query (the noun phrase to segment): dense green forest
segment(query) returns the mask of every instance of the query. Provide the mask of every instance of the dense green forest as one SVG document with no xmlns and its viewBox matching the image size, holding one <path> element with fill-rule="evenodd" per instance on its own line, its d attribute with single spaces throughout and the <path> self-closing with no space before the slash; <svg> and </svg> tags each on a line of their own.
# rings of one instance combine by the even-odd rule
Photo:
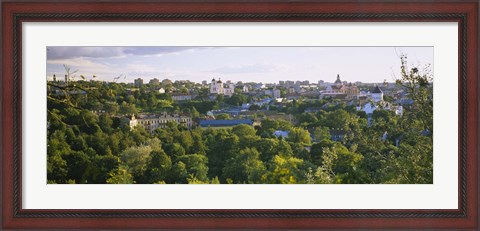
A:
<svg viewBox="0 0 480 231">
<path fill-rule="evenodd" d="M 133 86 L 123 83 L 78 80 L 63 84 L 48 81 L 48 162 L 47 171 L 48 183 L 129 184 L 163 184 L 217 184 L 221 183 L 250 184 L 361 184 L 398 183 L 433 183 L 433 123 L 432 76 L 415 68 L 407 68 L 406 57 L 402 57 L 402 72 L 396 84 L 406 90 L 414 103 L 405 108 L 404 116 L 396 116 L 392 111 L 379 109 L 374 112 L 369 125 L 365 112 L 357 111 L 355 106 L 333 100 L 294 100 L 281 109 L 275 108 L 293 116 L 299 121 L 296 125 L 284 120 L 268 118 L 259 107 L 254 117 L 261 122 L 261 126 L 239 125 L 229 128 L 208 128 L 194 127 L 190 129 L 171 121 L 166 128 L 158 128 L 153 135 L 138 126 L 133 129 L 122 123 L 122 117 L 143 112 L 170 112 L 185 113 L 195 119 L 204 116 L 207 111 L 227 105 L 238 105 L 248 100 L 239 94 L 228 98 L 218 98 L 212 101 L 201 98 L 181 103 L 172 101 L 171 96 L 149 90 L 148 84 L 134 92 L 127 90 Z M 328 131 L 333 129 L 345 131 L 345 138 L 335 142 Z M 306 108 L 313 105 L 326 106 L 314 113 L 304 112 Z M 289 136 L 285 138 L 272 135 L 275 130 L 289 131 Z M 189 89 L 195 86 L 182 86 Z"/>
</svg>

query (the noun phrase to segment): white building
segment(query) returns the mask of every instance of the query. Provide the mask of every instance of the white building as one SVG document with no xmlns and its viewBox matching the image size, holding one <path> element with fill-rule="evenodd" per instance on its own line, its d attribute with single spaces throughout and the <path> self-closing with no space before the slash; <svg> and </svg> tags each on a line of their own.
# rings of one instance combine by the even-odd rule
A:
<svg viewBox="0 0 480 231">
<path fill-rule="evenodd" d="M 133 113 L 132 116 L 128 122 L 129 123 L 129 127 L 132 129 L 136 126 L 138 125 L 138 121 L 135 117 Z"/>
<path fill-rule="evenodd" d="M 159 128 L 164 128 L 166 127 L 168 122 L 175 122 L 179 124 L 183 125 L 189 128 L 193 125 L 193 122 L 191 118 L 186 116 L 173 115 L 169 115 L 166 113 L 162 113 L 164 114 L 158 115 L 141 117 L 137 118 L 135 118 L 134 114 L 128 122 L 129 126 L 133 129 L 135 126 L 139 126 L 143 127 L 146 131 L 149 131 L 152 135 L 156 129 Z"/>
<path fill-rule="evenodd" d="M 373 113 L 374 111 L 380 108 L 384 109 L 385 110 L 389 110 L 395 112 L 395 115 L 399 116 L 403 116 L 403 107 L 401 106 L 396 106 L 389 103 L 381 102 L 377 104 L 375 103 L 368 102 L 362 106 L 357 106 L 357 111 L 363 111 L 368 115 L 374 114 Z"/>
<path fill-rule="evenodd" d="M 383 92 L 378 86 L 377 84 L 373 90 L 372 89 L 371 96 L 373 101 L 377 103 L 378 102 L 384 101 L 383 100 Z"/>
<path fill-rule="evenodd" d="M 276 99 L 280 98 L 281 96 L 281 91 L 278 89 L 274 89 L 273 92 L 273 98 Z"/>
<path fill-rule="evenodd" d="M 234 91 L 234 84 L 230 82 L 226 88 L 223 83 L 220 79 L 217 81 L 214 79 L 212 79 L 210 86 L 210 94 L 217 94 L 229 96 L 233 95 Z"/>
</svg>

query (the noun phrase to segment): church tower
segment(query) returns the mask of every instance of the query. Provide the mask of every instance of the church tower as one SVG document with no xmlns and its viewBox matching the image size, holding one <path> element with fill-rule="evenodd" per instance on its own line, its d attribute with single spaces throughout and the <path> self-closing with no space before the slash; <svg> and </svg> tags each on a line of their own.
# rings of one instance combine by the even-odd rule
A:
<svg viewBox="0 0 480 231">
<path fill-rule="evenodd" d="M 334 81 L 335 85 L 342 85 L 343 84 L 341 80 L 340 81 L 340 77 L 338 73 L 337 76 L 337 78 L 335 82 Z"/>
<path fill-rule="evenodd" d="M 377 86 L 379 85 L 375 85 L 375 88 L 372 90 L 371 95 L 372 99 L 374 102 L 378 102 L 383 101 L 383 91 Z"/>
<path fill-rule="evenodd" d="M 216 80 L 213 78 L 210 84 L 210 94 L 215 94 L 217 92 L 216 89 Z"/>
</svg>

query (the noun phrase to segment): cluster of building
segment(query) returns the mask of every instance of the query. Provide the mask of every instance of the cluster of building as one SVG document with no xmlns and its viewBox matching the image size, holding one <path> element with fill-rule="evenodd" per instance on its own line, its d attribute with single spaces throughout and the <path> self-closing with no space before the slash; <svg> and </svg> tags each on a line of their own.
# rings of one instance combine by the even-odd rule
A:
<svg viewBox="0 0 480 231">
<path fill-rule="evenodd" d="M 224 95 L 228 97 L 232 96 L 237 88 L 237 92 L 250 96 L 257 100 L 243 104 L 241 108 L 234 110 L 244 110 L 249 108 L 250 106 L 255 105 L 262 107 L 268 105 L 272 102 L 280 102 L 303 98 L 312 99 L 332 98 L 355 104 L 358 110 L 365 111 L 368 115 L 378 108 L 382 108 L 395 111 L 397 115 L 403 115 L 403 107 L 390 104 L 384 102 L 384 92 L 379 85 L 374 85 L 367 90 L 364 89 L 367 85 L 360 82 L 350 83 L 341 80 L 338 73 L 336 79 L 333 83 L 328 83 L 320 80 L 317 84 L 312 84 L 308 81 L 281 81 L 277 84 L 247 83 L 239 82 L 235 84 L 230 81 L 223 82 L 220 78 L 211 80 L 208 85 L 206 80 L 202 82 L 202 87 L 208 86 L 211 101 L 215 99 L 217 95 Z M 176 91 L 169 93 L 174 101 L 184 101 L 196 99 L 199 94 L 192 88 L 188 93 Z M 160 82 L 158 79 L 152 79 L 148 84 L 160 84 L 170 80 L 164 80 Z M 135 86 L 143 85 L 143 81 L 140 78 L 134 81 Z M 384 83 L 383 87 L 391 91 L 395 88 Z M 404 99 L 402 96 L 394 96 L 392 92 L 388 92 L 398 100 Z M 362 84 L 363 91 L 360 89 L 359 84 Z M 166 92 L 162 89 L 160 89 L 161 93 Z"/>
<path fill-rule="evenodd" d="M 340 79 L 338 74 L 336 80 L 332 83 L 321 81 L 312 84 L 308 80 L 302 81 L 279 81 L 279 83 L 271 83 L 267 84 L 259 83 L 244 83 L 240 81 L 235 84 L 230 81 L 223 82 L 220 78 L 216 79 L 214 78 L 208 83 L 206 81 L 189 88 L 188 91 L 178 91 L 175 87 L 171 87 L 168 92 L 164 88 L 158 87 L 157 91 L 160 93 L 169 93 L 174 101 L 184 101 L 196 99 L 199 95 L 201 88 L 208 88 L 208 92 L 211 100 L 215 99 L 217 95 L 223 95 L 227 97 L 231 96 L 236 92 L 257 98 L 262 98 L 266 97 L 274 99 L 283 99 L 290 100 L 304 98 L 312 99 L 325 98 L 333 98 L 348 101 L 355 100 L 363 104 L 369 101 L 379 102 L 382 101 L 383 93 L 379 86 L 374 86 L 373 90 L 369 91 L 361 91 L 359 85 L 362 84 L 362 89 L 369 85 L 360 83 L 362 82 L 349 83 Z M 152 86 L 157 86 L 169 84 L 173 82 L 167 79 L 161 81 L 155 78 L 148 83 Z M 134 87 L 141 87 L 143 84 L 143 79 L 139 78 L 134 81 Z M 177 85 L 183 81 L 174 81 Z M 384 85 L 383 88 L 392 88 Z"/>
<path fill-rule="evenodd" d="M 370 123 L 373 112 L 379 108 L 394 111 L 396 115 L 403 116 L 403 106 L 384 101 L 384 90 L 378 85 L 374 85 L 367 91 L 362 91 L 357 82 L 353 83 L 344 82 L 340 79 L 340 75 L 337 75 L 336 81 L 332 83 L 319 82 L 322 86 L 323 90 L 319 90 L 320 86 L 316 88 L 315 93 L 305 91 L 306 88 L 312 88 L 312 85 L 307 81 L 280 81 L 280 84 L 266 89 L 264 84 L 244 84 L 240 82 L 236 85 L 230 81 L 224 82 L 220 79 L 212 79 L 210 83 L 203 82 L 203 86 L 208 86 L 210 96 L 214 99 L 216 95 L 223 95 L 230 97 L 235 93 L 235 89 L 243 94 L 249 95 L 253 95 L 261 93 L 263 97 L 254 102 L 246 103 L 241 106 L 225 108 L 209 112 L 203 120 L 196 121 L 189 117 L 184 115 L 170 115 L 166 113 L 159 115 L 144 115 L 132 116 L 127 120 L 127 124 L 132 128 L 139 125 L 149 132 L 153 134 L 156 129 L 161 128 L 165 128 L 169 122 L 175 122 L 189 128 L 193 126 L 205 127 L 230 127 L 242 124 L 253 126 L 259 125 L 257 121 L 244 118 L 251 118 L 246 114 L 254 112 L 247 109 L 254 105 L 268 109 L 268 107 L 281 105 L 284 100 L 290 100 L 297 96 L 308 94 L 316 95 L 319 98 L 332 98 L 355 103 L 357 111 L 363 111 L 367 114 L 368 122 Z M 173 92 L 171 95 L 173 100 L 192 100 L 199 94 Z M 328 129 L 332 140 L 337 141 L 343 140 L 347 132 L 341 129 Z M 230 120 L 215 120 L 215 114 L 221 114 L 226 113 L 235 118 Z M 277 130 L 272 135 L 285 138 L 289 135 L 287 131 Z M 317 112 L 320 108 L 308 108 L 304 112 Z M 393 88 L 388 88 L 383 84 L 384 88 L 389 90 L 389 95 L 394 96 Z M 151 80 L 149 84 L 160 84 L 160 81 Z M 294 119 L 282 118 L 283 119 L 295 123 Z M 287 92 L 282 94 L 279 88 L 283 88 Z M 401 95 L 396 97 L 398 100 L 402 99 Z M 141 84 L 140 79 L 135 85 Z M 384 133 L 384 138 L 388 135 Z M 365 84 L 362 88 L 365 90 Z"/>
</svg>

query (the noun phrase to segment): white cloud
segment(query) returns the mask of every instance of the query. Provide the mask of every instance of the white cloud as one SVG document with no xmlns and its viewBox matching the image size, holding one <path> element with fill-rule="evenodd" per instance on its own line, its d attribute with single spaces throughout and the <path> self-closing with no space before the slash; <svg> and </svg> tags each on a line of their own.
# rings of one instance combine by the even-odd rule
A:
<svg viewBox="0 0 480 231">
<path fill-rule="evenodd" d="M 144 47 L 140 46 L 136 47 L 83 47 L 67 46 L 63 47 L 51 46 L 47 48 L 47 60 L 56 60 L 76 58 L 112 58 L 125 57 L 130 55 L 139 56 L 161 56 L 167 54 L 178 54 L 185 51 L 191 51 L 197 49 L 204 49 L 200 47 Z"/>
<path fill-rule="evenodd" d="M 58 64 L 70 66 L 73 68 L 79 69 L 84 68 L 108 68 L 109 66 L 103 64 L 98 62 L 92 62 L 91 60 L 83 58 L 74 58 L 70 59 L 52 60 L 47 60 L 47 64 Z"/>
<path fill-rule="evenodd" d="M 226 74 L 245 73 L 268 73 L 277 71 L 279 68 L 279 66 L 274 64 L 260 63 L 257 63 L 253 64 L 249 64 L 230 66 L 226 66 L 214 69 L 215 70 L 211 70 L 207 71 L 210 72 L 222 74 Z"/>
</svg>

